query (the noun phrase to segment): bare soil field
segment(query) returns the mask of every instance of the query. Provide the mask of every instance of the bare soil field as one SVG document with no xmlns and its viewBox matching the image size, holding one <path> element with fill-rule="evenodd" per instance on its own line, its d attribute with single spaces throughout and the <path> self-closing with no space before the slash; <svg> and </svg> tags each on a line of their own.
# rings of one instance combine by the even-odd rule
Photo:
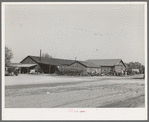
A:
<svg viewBox="0 0 149 122">
<path fill-rule="evenodd" d="M 145 80 L 141 78 L 144 77 L 141 75 L 125 77 L 106 76 L 84 77 L 59 76 L 41 75 L 36 75 L 22 74 L 18 76 L 5 76 L 5 107 L 8 108 L 108 108 L 112 107 L 117 108 L 134 108 L 138 107 L 142 108 L 145 107 Z"/>
</svg>

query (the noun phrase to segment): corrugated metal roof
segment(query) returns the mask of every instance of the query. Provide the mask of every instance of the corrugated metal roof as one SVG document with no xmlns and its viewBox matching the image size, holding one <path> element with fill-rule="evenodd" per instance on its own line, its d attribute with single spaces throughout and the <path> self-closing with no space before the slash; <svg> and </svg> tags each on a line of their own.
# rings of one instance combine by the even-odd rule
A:
<svg viewBox="0 0 149 122">
<path fill-rule="evenodd" d="M 55 65 L 59 66 L 60 65 L 69 65 L 75 62 L 75 60 L 59 59 L 51 58 L 41 57 L 41 60 L 40 57 L 34 56 L 27 56 L 29 57 L 35 61 L 36 62 L 42 64 Z M 21 63 L 23 61 L 22 59 Z"/>
<path fill-rule="evenodd" d="M 91 62 L 79 61 L 79 62 L 89 68 L 98 68 L 101 67 Z"/>
<path fill-rule="evenodd" d="M 7 65 L 20 65 L 22 63 L 10 63 Z"/>
<path fill-rule="evenodd" d="M 30 67 L 38 65 L 36 64 L 12 64 L 8 66 L 13 67 L 25 67 L 29 68 Z"/>
<path fill-rule="evenodd" d="M 89 62 L 90 62 L 95 64 L 99 66 L 113 66 L 120 62 L 122 60 L 120 59 L 90 59 L 86 61 Z"/>
<path fill-rule="evenodd" d="M 36 56 L 28 56 L 29 57 L 37 63 L 50 65 L 54 65 L 58 66 L 63 65 L 70 65 L 76 62 L 76 60 L 61 59 L 51 58 L 41 57 L 41 60 L 40 57 Z M 83 61 L 78 61 L 77 59 L 77 62 L 79 62 L 87 67 L 93 68 L 94 67 L 96 68 L 102 66 L 112 66 L 116 65 L 120 60 L 121 62 L 121 59 L 89 59 L 91 60 Z M 20 62 L 23 62 L 27 57 L 25 59 Z"/>
</svg>

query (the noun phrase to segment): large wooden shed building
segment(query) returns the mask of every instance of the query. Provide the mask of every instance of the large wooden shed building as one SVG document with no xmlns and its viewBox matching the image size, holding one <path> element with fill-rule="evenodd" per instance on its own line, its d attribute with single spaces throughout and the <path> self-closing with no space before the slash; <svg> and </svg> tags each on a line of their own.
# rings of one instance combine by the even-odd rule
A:
<svg viewBox="0 0 149 122">
<path fill-rule="evenodd" d="M 56 69 L 57 71 L 57 66 L 67 66 L 75 62 L 75 60 L 60 59 L 50 58 L 42 57 L 32 56 L 28 56 L 19 63 L 24 64 L 36 64 L 36 67 L 34 67 L 35 70 L 41 72 L 53 74 L 51 73 L 55 73 Z"/>
<path fill-rule="evenodd" d="M 85 61 L 80 61 L 64 59 L 48 58 L 44 57 L 32 56 L 28 56 L 20 62 L 22 67 L 21 73 L 22 72 L 26 73 L 28 72 L 32 69 L 34 69 L 39 72 L 48 73 L 53 74 L 51 73 L 55 73 L 55 71 L 60 70 L 58 71 L 65 70 L 80 70 L 85 74 L 93 72 L 100 73 L 107 73 L 105 74 L 112 72 L 112 73 L 123 72 L 125 71 L 126 67 L 125 63 L 120 59 L 92 59 Z M 28 65 L 25 65 L 26 64 Z"/>
<path fill-rule="evenodd" d="M 25 73 L 29 72 L 31 69 L 35 69 L 38 72 L 49 73 L 51 74 L 56 72 L 54 71 L 58 71 L 67 70 L 67 71 L 74 70 L 81 71 L 85 74 L 93 72 L 101 73 L 101 69 L 100 66 L 97 65 L 93 63 L 89 62 L 80 61 L 64 59 L 47 58 L 45 57 L 29 56 L 28 56 L 20 62 L 22 65 L 29 64 L 27 65 L 31 64 L 33 66 L 34 64 L 34 67 L 32 67 L 22 68 L 22 71 L 20 71 Z"/>
</svg>

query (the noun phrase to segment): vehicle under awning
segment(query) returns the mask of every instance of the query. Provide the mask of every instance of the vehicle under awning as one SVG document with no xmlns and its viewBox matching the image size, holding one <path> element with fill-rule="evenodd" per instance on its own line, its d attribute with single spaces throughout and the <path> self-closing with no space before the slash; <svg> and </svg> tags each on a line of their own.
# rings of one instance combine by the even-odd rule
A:
<svg viewBox="0 0 149 122">
<path fill-rule="evenodd" d="M 21 74 L 24 73 L 22 74 L 26 73 L 29 73 L 31 69 L 35 68 L 37 65 L 38 64 L 9 64 L 9 68 L 10 67 L 18 68 L 20 74 L 21 72 Z"/>
<path fill-rule="evenodd" d="M 11 67 L 16 67 L 29 68 L 35 66 L 37 66 L 37 64 L 18 64 L 14 65 L 8 65 Z"/>
</svg>

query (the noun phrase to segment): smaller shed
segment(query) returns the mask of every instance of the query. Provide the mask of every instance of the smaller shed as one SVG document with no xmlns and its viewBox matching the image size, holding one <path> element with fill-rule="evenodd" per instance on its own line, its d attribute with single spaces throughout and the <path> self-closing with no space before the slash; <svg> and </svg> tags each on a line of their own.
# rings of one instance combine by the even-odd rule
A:
<svg viewBox="0 0 149 122">
<path fill-rule="evenodd" d="M 94 73 L 92 72 L 101 73 L 101 69 L 100 66 L 98 66 L 94 64 L 89 62 L 79 61 L 75 61 L 75 62 L 68 66 L 67 69 L 68 70 L 73 70 L 71 69 L 76 70 L 84 72 L 83 73 L 83 74 Z"/>
</svg>

